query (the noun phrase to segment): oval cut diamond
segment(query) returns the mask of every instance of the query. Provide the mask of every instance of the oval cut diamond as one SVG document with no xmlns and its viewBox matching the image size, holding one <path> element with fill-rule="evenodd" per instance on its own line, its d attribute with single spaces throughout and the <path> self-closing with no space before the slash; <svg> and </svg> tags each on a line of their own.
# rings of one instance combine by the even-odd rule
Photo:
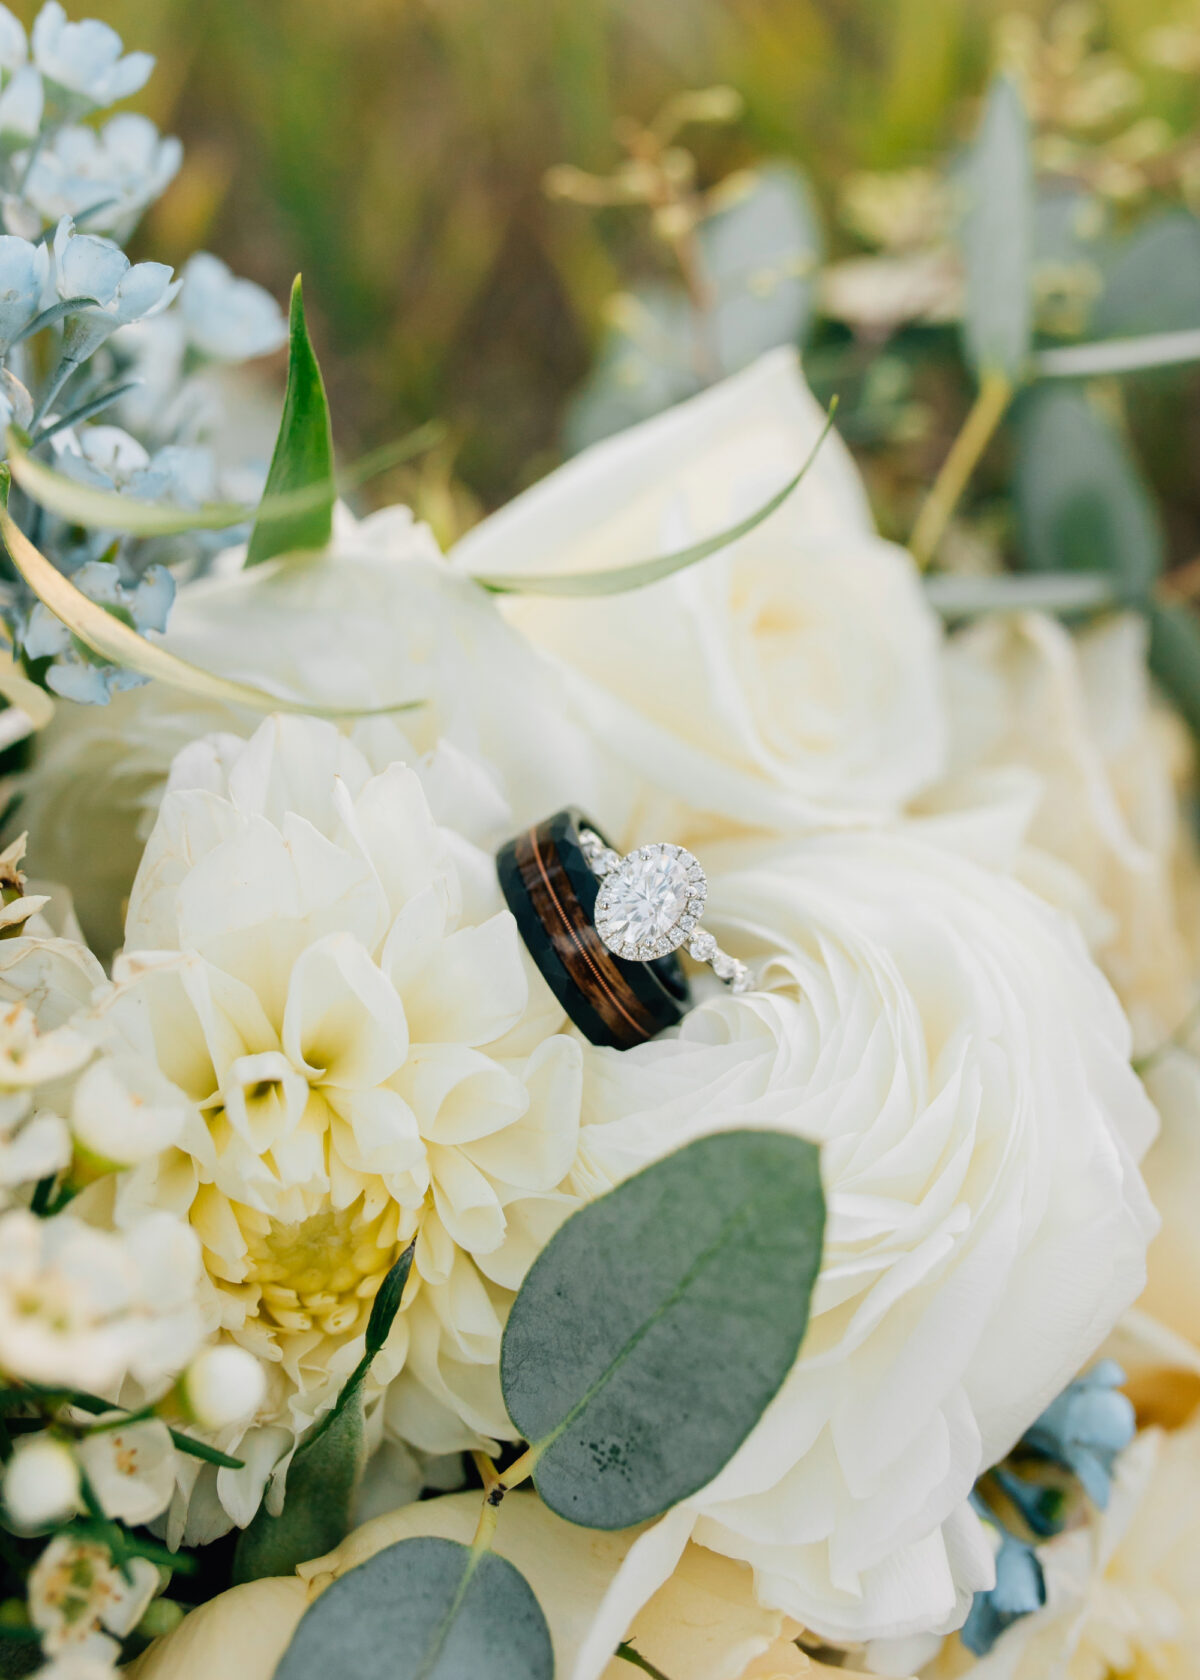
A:
<svg viewBox="0 0 1200 1680">
<path fill-rule="evenodd" d="M 618 955 L 643 958 L 661 956 L 678 947 L 688 935 L 707 888 L 701 868 L 691 854 L 674 845 L 658 844 L 641 847 L 623 859 L 618 869 L 605 878 L 597 903 L 597 928 L 606 945 Z"/>
</svg>

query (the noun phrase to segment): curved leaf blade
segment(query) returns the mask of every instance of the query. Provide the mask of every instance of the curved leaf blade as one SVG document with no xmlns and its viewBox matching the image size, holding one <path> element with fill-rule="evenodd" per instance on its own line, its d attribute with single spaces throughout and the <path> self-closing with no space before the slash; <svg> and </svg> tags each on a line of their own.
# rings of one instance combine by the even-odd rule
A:
<svg viewBox="0 0 1200 1680">
<path fill-rule="evenodd" d="M 501 1382 L 510 1417 L 533 1447 L 535 1485 L 548 1507 L 568 1520 L 601 1530 L 627 1527 L 659 1514 L 710 1481 L 744 1441 L 792 1368 L 803 1338 L 822 1251 L 824 1208 L 816 1146 L 788 1134 L 748 1130 L 704 1137 L 631 1178 L 566 1221 L 535 1262 L 512 1308 L 502 1344 Z"/>
<path fill-rule="evenodd" d="M 356 1680 L 509 1680 L 553 1680 L 554 1664 L 549 1629 L 532 1590 L 517 1568 L 492 1553 L 479 1553 L 450 1539 L 412 1538 L 389 1547 L 335 1581 L 306 1612 L 275 1672 L 275 1680 L 330 1680 L 330 1676 L 353 1673 Z"/>
<path fill-rule="evenodd" d="M 963 331 L 966 356 L 979 377 L 996 372 L 1017 385 L 1024 375 L 1032 337 L 1032 270 L 1034 227 L 1034 180 L 1029 122 L 1021 92 L 1012 78 L 1002 75 L 994 79 L 987 98 L 979 134 L 966 162 L 965 179 L 968 201 L 959 236 L 967 278 Z"/>
<path fill-rule="evenodd" d="M 1127 373 L 1200 361 L 1200 327 L 1058 347 L 1038 352 L 1034 362 L 1035 372 L 1042 377 L 1091 377 Z"/>
<path fill-rule="evenodd" d="M 754 531 L 790 497 L 809 470 L 831 428 L 836 407 L 836 400 L 816 441 L 796 475 L 756 511 L 738 523 L 678 552 L 616 568 L 578 573 L 472 574 L 474 581 L 492 593 L 593 598 L 643 588 L 710 557 Z"/>
<path fill-rule="evenodd" d="M 15 523 L 7 509 L 0 506 L 0 536 L 17 571 L 36 596 L 85 646 L 105 660 L 200 697 L 261 712 L 278 712 L 349 718 L 406 710 L 420 701 L 364 711 L 358 708 L 336 708 L 283 698 L 244 682 L 224 678 L 180 658 L 161 645 L 152 642 L 90 600 L 43 555 Z"/>
<path fill-rule="evenodd" d="M 289 330 L 289 369 L 282 417 L 264 496 L 267 508 L 260 513 L 249 541 L 246 566 L 254 566 L 282 554 L 324 549 L 330 540 L 336 491 L 329 406 L 319 366 L 308 334 L 299 275 L 292 289 Z M 271 498 L 299 490 L 315 491 L 317 498 L 312 508 L 289 516 L 270 510 Z"/>
</svg>

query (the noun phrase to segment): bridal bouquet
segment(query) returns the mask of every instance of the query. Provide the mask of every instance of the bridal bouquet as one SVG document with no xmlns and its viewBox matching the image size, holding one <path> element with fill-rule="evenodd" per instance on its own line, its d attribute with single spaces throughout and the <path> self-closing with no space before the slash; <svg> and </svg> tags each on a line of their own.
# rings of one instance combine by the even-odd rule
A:
<svg viewBox="0 0 1200 1680">
<path fill-rule="evenodd" d="M 0 679 L 6 845 L 0 860 L 0 1673 L 56 1680 L 328 1680 L 785 1680 L 822 1675 L 1177 1680 L 1200 1673 L 1200 858 L 1191 810 L 1200 631 L 1159 579 L 1164 543 L 1104 380 L 1200 354 L 1196 332 L 1095 333 L 1046 319 L 1034 279 L 1045 178 L 1030 74 L 1001 75 L 954 183 L 958 218 L 925 247 L 822 268 L 803 179 L 780 163 L 702 194 L 681 130 L 734 112 L 728 89 L 680 96 L 608 178 L 556 171 L 557 197 L 647 208 L 680 278 L 615 300 L 609 337 L 568 421 L 575 457 L 443 552 L 403 506 L 355 519 L 343 501 L 372 465 L 339 471 L 298 282 L 289 311 L 205 253 L 176 274 L 121 248 L 181 157 L 140 115 L 96 116 L 143 86 L 152 61 L 50 0 L 27 30 L 0 6 L 0 404 L 4 426 Z M 932 319 L 975 390 L 907 550 L 877 533 L 858 467 L 802 375 L 795 347 L 820 319 L 879 344 Z M 1013 426 L 1023 523 L 1015 563 L 962 563 L 964 495 L 990 437 Z M 230 365 L 288 346 L 287 394 L 269 468 L 239 429 Z M 385 453 L 394 461 L 429 447 L 428 428 Z"/>
</svg>

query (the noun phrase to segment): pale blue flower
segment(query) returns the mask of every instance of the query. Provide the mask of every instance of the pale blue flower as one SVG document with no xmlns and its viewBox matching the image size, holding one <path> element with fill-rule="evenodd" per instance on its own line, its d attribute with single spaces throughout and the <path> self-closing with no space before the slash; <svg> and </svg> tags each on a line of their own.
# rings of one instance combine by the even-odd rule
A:
<svg viewBox="0 0 1200 1680">
<path fill-rule="evenodd" d="M 239 362 L 271 352 L 286 342 L 287 324 L 274 298 L 258 284 L 236 277 L 221 259 L 204 252 L 193 255 L 184 268 L 181 307 L 189 344 L 206 357 L 222 362 Z"/>
<path fill-rule="evenodd" d="M 64 300 L 77 297 L 91 300 L 89 305 L 68 317 L 64 331 L 63 364 L 69 368 L 84 363 L 116 328 L 152 316 L 166 308 L 178 292 L 181 282 L 172 280 L 172 268 L 154 261 L 132 265 L 119 247 L 110 240 L 75 232 L 72 219 L 66 215 L 59 223 L 53 244 L 58 296 Z"/>
<path fill-rule="evenodd" d="M 0 70 L 11 73 L 16 71 L 26 64 L 28 55 L 28 44 L 24 27 L 7 6 L 0 4 Z"/>
<path fill-rule="evenodd" d="M 1013 1622 L 1042 1608 L 1046 1602 L 1046 1588 L 1042 1567 L 1032 1546 L 1005 1533 L 996 1560 L 996 1584 L 989 1592 L 976 1593 L 969 1615 L 960 1635 L 963 1644 L 978 1657 L 987 1654 L 1000 1636 Z"/>
<path fill-rule="evenodd" d="M 5 353 L 42 307 L 42 298 L 49 276 L 49 253 L 44 245 L 37 245 L 11 234 L 0 235 L 0 354 Z"/>
<path fill-rule="evenodd" d="M 1127 1396 L 1119 1391 L 1125 1374 L 1113 1360 L 1102 1360 L 1088 1373 L 1070 1384 L 1023 1437 L 1023 1447 L 1064 1467 L 1077 1477 L 1091 1501 L 1100 1509 L 1107 1507 L 1115 1458 L 1131 1441 L 1136 1429 L 1135 1411 Z"/>
<path fill-rule="evenodd" d="M 23 193 L 47 223 L 56 223 L 66 215 L 76 219 L 87 213 L 88 233 L 110 235 L 123 243 L 146 207 L 160 196 L 179 170 L 183 149 L 177 138 L 162 138 L 149 118 L 130 112 L 112 117 L 99 132 L 84 126 L 65 127 L 31 162 Z M 0 95 L 0 130 L 5 97 Z"/>
<path fill-rule="evenodd" d="M 70 23 L 59 0 L 47 0 L 33 25 L 31 40 L 34 62 L 46 81 L 60 91 L 67 103 L 82 111 L 112 104 L 141 89 L 154 66 L 154 57 L 141 51 L 122 56 L 122 38 L 106 24 L 93 19 Z"/>
<path fill-rule="evenodd" d="M 105 704 L 113 693 L 141 685 L 146 679 L 131 671 L 110 664 L 79 645 L 63 624 L 39 602 L 33 603 L 21 640 L 23 655 L 32 662 L 51 661 L 45 673 L 46 686 L 66 698 L 85 704 Z M 175 591 L 174 579 L 164 567 L 152 566 L 133 588 L 123 583 L 118 566 L 108 561 L 90 561 L 76 569 L 71 581 L 86 597 L 126 618 L 141 632 L 165 630 Z"/>
<path fill-rule="evenodd" d="M 27 65 L 17 69 L 0 93 L 0 141 L 10 144 L 35 140 L 41 128 L 44 106 L 44 92 L 41 76 L 35 68 Z"/>
</svg>

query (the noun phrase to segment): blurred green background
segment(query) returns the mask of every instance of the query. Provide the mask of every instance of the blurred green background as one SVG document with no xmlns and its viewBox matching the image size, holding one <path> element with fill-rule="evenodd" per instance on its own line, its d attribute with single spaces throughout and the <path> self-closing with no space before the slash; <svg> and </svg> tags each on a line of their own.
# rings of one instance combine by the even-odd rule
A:
<svg viewBox="0 0 1200 1680">
<path fill-rule="evenodd" d="M 604 300 L 625 280 L 669 264 L 636 215 L 547 201 L 541 182 L 547 167 L 565 161 L 603 172 L 619 160 L 612 124 L 622 114 L 645 120 L 678 89 L 729 82 L 745 97 L 745 115 L 734 125 L 688 131 L 706 180 L 765 155 L 788 155 L 808 171 L 825 210 L 834 252 L 856 249 L 834 217 L 839 187 L 851 172 L 935 161 L 968 132 L 989 66 L 996 19 L 1014 9 L 995 0 L 335 0 L 94 0 L 93 9 L 160 62 L 138 105 L 187 144 L 184 171 L 138 235 L 139 252 L 178 262 L 202 245 L 284 297 L 293 272 L 302 270 L 343 456 L 355 455 L 436 414 L 453 425 L 456 476 L 488 507 L 546 470 L 557 457 L 563 403 L 588 369 L 602 326 Z M 1099 11 L 1101 43 L 1132 55 L 1151 26 L 1180 14 L 1167 0 L 1112 0 Z M 1176 123 L 1193 127 L 1196 77 L 1153 80 L 1146 96 Z"/>
</svg>

